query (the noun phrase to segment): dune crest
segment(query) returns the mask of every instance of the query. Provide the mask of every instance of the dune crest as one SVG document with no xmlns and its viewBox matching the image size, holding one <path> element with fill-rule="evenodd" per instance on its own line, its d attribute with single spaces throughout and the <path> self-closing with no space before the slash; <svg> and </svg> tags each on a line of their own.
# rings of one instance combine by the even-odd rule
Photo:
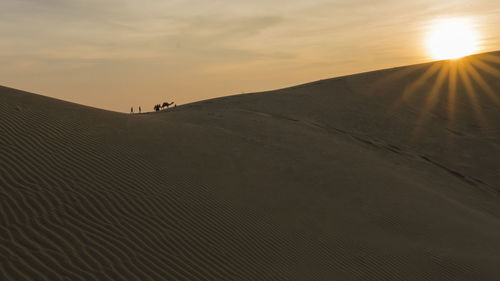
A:
<svg viewBox="0 0 500 281">
<path fill-rule="evenodd" d="M 497 268 L 500 258 L 500 96 L 500 52 L 471 56 L 459 62 L 444 61 L 334 78 L 274 91 L 226 97 L 189 104 L 164 112 L 133 115 L 104 111 L 7 88 L 0 87 L 0 235 L 1 280 L 495 280 L 500 278 Z"/>
</svg>

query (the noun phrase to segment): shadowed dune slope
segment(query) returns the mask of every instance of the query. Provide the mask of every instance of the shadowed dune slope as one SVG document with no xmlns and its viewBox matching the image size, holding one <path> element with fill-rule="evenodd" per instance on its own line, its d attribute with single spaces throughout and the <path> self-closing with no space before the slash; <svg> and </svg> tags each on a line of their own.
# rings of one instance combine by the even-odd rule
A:
<svg viewBox="0 0 500 281">
<path fill-rule="evenodd" d="M 181 106 L 163 112 L 133 115 L 104 111 L 7 88 L 0 88 L 0 279 L 5 280 L 500 280 L 500 74 L 500 53 L 488 53 L 453 62 L 437 62 L 330 79 L 274 91 L 220 98 Z"/>
</svg>

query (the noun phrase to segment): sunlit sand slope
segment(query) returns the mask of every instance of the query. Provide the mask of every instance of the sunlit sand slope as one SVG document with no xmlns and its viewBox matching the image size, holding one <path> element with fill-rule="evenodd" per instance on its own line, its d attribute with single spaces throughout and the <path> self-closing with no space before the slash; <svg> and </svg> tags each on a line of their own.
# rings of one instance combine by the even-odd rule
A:
<svg viewBox="0 0 500 281">
<path fill-rule="evenodd" d="M 275 91 L 214 99 L 177 107 L 164 112 L 132 115 L 109 112 L 6 88 L 0 89 L 0 279 L 5 280 L 500 280 L 500 244 L 500 58 L 491 52 L 454 63 L 443 62 L 399 68 L 325 80 Z"/>
</svg>

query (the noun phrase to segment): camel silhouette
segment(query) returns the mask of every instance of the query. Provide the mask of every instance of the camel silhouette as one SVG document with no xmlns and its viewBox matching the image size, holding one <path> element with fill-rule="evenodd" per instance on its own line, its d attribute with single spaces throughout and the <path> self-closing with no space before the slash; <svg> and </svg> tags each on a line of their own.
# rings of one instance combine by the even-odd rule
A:
<svg viewBox="0 0 500 281">
<path fill-rule="evenodd" d="M 175 102 L 167 103 L 169 102 L 164 102 L 161 107 L 162 109 L 166 107 L 167 107 L 168 110 L 168 107 L 174 103 Z"/>
</svg>

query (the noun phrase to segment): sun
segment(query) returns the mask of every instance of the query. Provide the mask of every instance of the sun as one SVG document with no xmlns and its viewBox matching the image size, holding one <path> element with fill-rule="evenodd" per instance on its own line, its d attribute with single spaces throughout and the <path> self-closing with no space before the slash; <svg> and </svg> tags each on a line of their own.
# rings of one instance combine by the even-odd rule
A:
<svg viewBox="0 0 500 281">
<path fill-rule="evenodd" d="M 465 18 L 455 18 L 451 19 L 444 19 L 435 22 L 432 26 L 426 42 L 428 51 L 432 58 L 439 60 L 456 59 L 473 54 L 479 51 L 479 35 L 471 21 Z"/>
</svg>

